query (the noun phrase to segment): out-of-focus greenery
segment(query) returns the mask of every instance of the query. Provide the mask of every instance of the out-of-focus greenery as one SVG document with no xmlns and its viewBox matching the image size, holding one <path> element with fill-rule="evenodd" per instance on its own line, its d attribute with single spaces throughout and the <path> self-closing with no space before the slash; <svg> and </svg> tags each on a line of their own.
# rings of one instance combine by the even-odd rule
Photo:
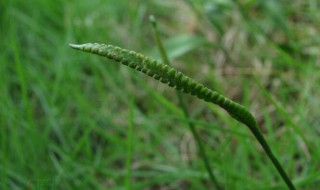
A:
<svg viewBox="0 0 320 190">
<path fill-rule="evenodd" d="M 131 70 L 105 59 L 74 51 L 67 47 L 69 43 L 97 42 L 115 45 L 134 50 L 156 58 L 160 57 L 154 42 L 148 17 L 151 13 L 157 17 L 160 31 L 170 58 L 176 67 L 199 81 L 248 107 L 254 114 L 264 135 L 298 188 L 308 190 L 320 189 L 320 122 L 319 117 L 320 93 L 320 3 L 316 0 L 249 0 L 222 1 L 218 0 L 153 0 L 149 1 L 137 0 L 90 0 L 69 1 L 55 0 L 2 0 L 0 4 L 0 148 L 0 189 L 20 189 L 33 188 L 43 180 L 53 182 L 56 189 L 141 189 L 207 189 L 213 187 L 195 147 L 195 142 L 187 128 L 187 123 L 177 102 L 175 91 L 143 75 L 138 75 Z M 277 172 L 247 129 L 215 106 L 185 95 L 192 118 L 203 141 L 215 174 L 226 189 L 286 189 Z M 134 131 L 130 137 L 131 126 Z"/>
</svg>

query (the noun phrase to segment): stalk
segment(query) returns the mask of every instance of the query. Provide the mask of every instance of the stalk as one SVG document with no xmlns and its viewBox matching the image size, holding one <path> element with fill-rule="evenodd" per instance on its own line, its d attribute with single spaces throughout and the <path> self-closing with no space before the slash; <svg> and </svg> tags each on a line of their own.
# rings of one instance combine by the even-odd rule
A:
<svg viewBox="0 0 320 190">
<path fill-rule="evenodd" d="M 69 44 L 72 48 L 106 57 L 143 73 L 169 86 L 178 90 L 192 95 L 204 100 L 204 101 L 214 103 L 227 111 L 233 118 L 247 126 L 261 145 L 290 190 L 296 190 L 292 182 L 277 159 L 274 155 L 259 129 L 253 115 L 243 106 L 229 99 L 215 91 L 208 88 L 202 84 L 183 74 L 183 73 L 168 65 L 161 63 L 142 54 L 131 51 L 110 45 L 91 43 L 79 45 Z"/>
</svg>

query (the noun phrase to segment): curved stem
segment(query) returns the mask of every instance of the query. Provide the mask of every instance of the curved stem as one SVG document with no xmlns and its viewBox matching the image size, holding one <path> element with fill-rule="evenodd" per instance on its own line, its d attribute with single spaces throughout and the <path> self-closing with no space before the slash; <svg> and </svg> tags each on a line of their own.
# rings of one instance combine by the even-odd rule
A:
<svg viewBox="0 0 320 190">
<path fill-rule="evenodd" d="M 274 155 L 260 131 L 258 127 L 255 119 L 249 111 L 241 105 L 208 88 L 202 84 L 186 76 L 172 67 L 166 64 L 160 63 L 141 54 L 131 51 L 110 45 L 91 43 L 79 45 L 69 44 L 72 48 L 106 57 L 114 60 L 120 63 L 142 72 L 167 85 L 183 92 L 188 93 L 201 99 L 204 99 L 204 101 L 213 103 L 224 109 L 235 119 L 248 127 L 261 145 L 285 182 L 288 186 L 290 190 L 295 190 L 295 187 Z"/>
<path fill-rule="evenodd" d="M 280 163 L 273 153 L 271 149 L 260 131 L 257 126 L 251 127 L 249 125 L 249 128 L 260 144 L 263 148 L 267 155 L 270 159 L 277 170 L 287 185 L 290 190 L 296 190 L 296 189 L 292 182 L 285 171 Z"/>
</svg>

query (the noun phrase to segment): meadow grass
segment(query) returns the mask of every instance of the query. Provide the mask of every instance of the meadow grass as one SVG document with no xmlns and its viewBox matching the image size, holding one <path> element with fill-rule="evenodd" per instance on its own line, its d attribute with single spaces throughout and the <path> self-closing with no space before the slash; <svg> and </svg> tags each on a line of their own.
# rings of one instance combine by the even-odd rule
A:
<svg viewBox="0 0 320 190">
<path fill-rule="evenodd" d="M 82 0 L 76 2 L 32 0 L 28 1 L 6 0 L 0 2 L 0 34 L 1 38 L 0 71 L 0 141 L 1 145 L 0 164 L 0 189 L 25 189 L 29 181 L 33 184 L 42 179 L 54 179 L 57 189 L 205 189 L 213 187 L 196 149 L 195 141 L 187 128 L 189 121 L 194 124 L 201 137 L 218 181 L 227 189 L 286 189 L 285 185 L 259 146 L 245 128 L 231 119 L 225 112 L 213 105 L 207 104 L 188 95 L 184 96 L 191 118 L 185 118 L 179 106 L 175 91 L 127 68 L 118 66 L 102 58 L 81 54 L 70 49 L 66 44 L 73 43 L 96 42 L 112 44 L 138 51 L 156 58 L 161 56 L 156 53 L 157 47 L 153 41 L 148 16 L 153 13 L 158 19 L 159 29 L 171 62 L 190 76 L 241 103 L 253 112 L 264 135 L 282 164 L 298 188 L 308 190 L 320 189 L 320 152 L 318 108 L 320 104 L 320 71 L 319 3 L 315 0 L 275 1 L 208 1 L 177 1 L 163 0 L 145 1 L 133 0 L 129 2 L 122 0 L 94 1 Z"/>
</svg>

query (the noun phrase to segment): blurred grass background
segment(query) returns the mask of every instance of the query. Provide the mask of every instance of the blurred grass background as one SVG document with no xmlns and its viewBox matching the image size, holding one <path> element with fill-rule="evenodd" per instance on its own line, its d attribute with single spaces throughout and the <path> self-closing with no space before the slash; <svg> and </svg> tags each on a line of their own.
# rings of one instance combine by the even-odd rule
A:
<svg viewBox="0 0 320 190">
<path fill-rule="evenodd" d="M 137 51 L 156 58 L 160 57 L 154 42 L 148 16 L 155 15 L 170 58 L 174 65 L 188 75 L 227 96 L 245 105 L 254 114 L 265 137 L 298 188 L 308 190 L 320 189 L 320 122 L 319 118 L 320 96 L 320 2 L 316 0 L 267 0 L 229 0 L 225 1 L 217 0 L 152 0 L 148 1 L 138 0 L 81 0 L 77 1 L 47 0 L 1 0 L 0 5 L 0 48 L 0 136 L 1 140 L 0 171 L 0 189 L 26 189 L 31 180 L 52 179 L 57 189 L 208 189 L 213 187 L 197 152 L 194 140 L 187 127 L 187 122 L 178 106 L 175 91 L 143 75 L 105 59 L 73 50 L 68 47 L 69 43 L 96 42 L 110 44 Z M 223 111 L 215 106 L 185 95 L 192 118 L 203 141 L 215 174 L 225 189 L 287 189 L 278 174 L 246 127 L 234 121 Z M 130 138 L 130 128 L 133 134 Z"/>
</svg>

